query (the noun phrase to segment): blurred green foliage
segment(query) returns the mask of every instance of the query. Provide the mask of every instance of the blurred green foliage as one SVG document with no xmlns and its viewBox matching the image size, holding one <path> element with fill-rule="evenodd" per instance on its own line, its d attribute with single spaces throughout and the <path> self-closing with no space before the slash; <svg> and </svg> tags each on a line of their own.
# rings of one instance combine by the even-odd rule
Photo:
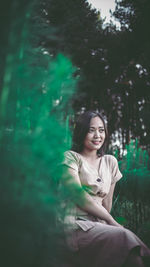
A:
<svg viewBox="0 0 150 267">
<path fill-rule="evenodd" d="M 60 187 L 63 171 L 61 165 L 63 158 L 63 153 L 69 148 L 68 139 L 70 135 L 69 129 L 66 130 L 66 114 L 70 108 L 70 101 L 76 86 L 77 80 L 74 76 L 75 69 L 69 59 L 60 54 L 53 60 L 48 52 L 40 47 L 35 47 L 31 41 L 38 35 L 37 27 L 32 28 L 32 14 L 34 14 L 34 3 L 23 2 L 23 5 L 17 0 L 10 4 L 10 11 L 11 15 L 10 24 L 7 24 L 8 36 L 4 41 L 7 48 L 5 52 L 5 64 L 0 66 L 3 70 L 3 82 L 1 87 L 0 110 L 0 170 L 1 174 L 0 185 L 0 193 L 1 197 L 0 206 L 1 215 L 0 238 L 0 265 L 8 267 L 19 267 L 30 266 L 43 267 L 45 266 L 58 267 L 64 256 L 66 248 L 64 241 L 64 236 L 62 220 L 68 211 L 67 205 L 63 208 L 62 203 L 73 197 L 70 189 L 64 189 L 63 185 Z M 24 9 L 20 12 L 21 7 Z"/>
</svg>

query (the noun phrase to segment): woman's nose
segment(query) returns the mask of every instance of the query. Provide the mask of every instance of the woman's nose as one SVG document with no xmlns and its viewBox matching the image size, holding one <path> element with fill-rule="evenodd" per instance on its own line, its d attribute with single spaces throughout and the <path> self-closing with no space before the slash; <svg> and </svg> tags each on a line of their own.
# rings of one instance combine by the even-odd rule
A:
<svg viewBox="0 0 150 267">
<path fill-rule="evenodd" d="M 95 130 L 95 137 L 99 137 L 100 135 L 100 134 L 99 130 Z"/>
</svg>

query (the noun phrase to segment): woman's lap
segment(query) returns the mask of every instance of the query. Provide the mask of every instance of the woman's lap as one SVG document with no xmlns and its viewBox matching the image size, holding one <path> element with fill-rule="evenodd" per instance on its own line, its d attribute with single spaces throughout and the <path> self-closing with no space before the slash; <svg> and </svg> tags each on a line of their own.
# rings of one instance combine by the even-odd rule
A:
<svg viewBox="0 0 150 267">
<path fill-rule="evenodd" d="M 129 230 L 122 227 L 117 227 L 97 222 L 95 222 L 93 227 L 86 231 L 84 231 L 80 228 L 74 231 L 70 239 L 73 250 L 75 247 L 76 252 L 81 259 L 81 261 L 87 264 L 91 264 L 95 267 L 99 266 L 112 267 L 118 267 L 122 265 L 126 259 L 129 253 L 133 248 L 137 247 L 140 255 L 140 250 L 142 256 L 146 255 L 150 255 L 150 251 L 140 239 L 133 233 Z"/>
</svg>

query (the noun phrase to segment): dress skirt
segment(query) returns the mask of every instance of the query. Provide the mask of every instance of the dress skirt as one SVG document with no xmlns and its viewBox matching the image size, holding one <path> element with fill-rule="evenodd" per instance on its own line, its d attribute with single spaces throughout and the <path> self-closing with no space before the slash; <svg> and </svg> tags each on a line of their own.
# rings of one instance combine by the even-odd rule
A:
<svg viewBox="0 0 150 267">
<path fill-rule="evenodd" d="M 68 232 L 67 238 L 67 242 L 71 250 L 74 251 L 74 255 L 76 255 L 73 266 L 77 266 L 77 267 L 81 266 L 98 267 L 121 267 L 125 262 L 131 250 L 133 249 L 137 250 L 138 255 L 144 258 L 150 258 L 150 250 L 134 233 L 127 229 L 123 227 L 118 227 L 109 225 L 105 223 L 89 221 L 87 220 L 80 220 L 80 219 L 75 222 L 77 222 L 78 228 L 72 231 Z"/>
</svg>

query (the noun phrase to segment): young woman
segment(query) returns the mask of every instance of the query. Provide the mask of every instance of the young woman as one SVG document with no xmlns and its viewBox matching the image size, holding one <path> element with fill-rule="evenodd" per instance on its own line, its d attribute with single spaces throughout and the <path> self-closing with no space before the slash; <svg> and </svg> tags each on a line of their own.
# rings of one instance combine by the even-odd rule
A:
<svg viewBox="0 0 150 267">
<path fill-rule="evenodd" d="M 71 177 L 70 182 L 79 187 L 84 188 L 82 192 L 84 200 L 80 202 L 76 200 L 76 206 L 70 215 L 66 219 L 70 227 L 68 227 L 68 244 L 75 252 L 79 256 L 81 266 L 100 267 L 107 267 L 134 266 L 139 267 L 145 266 L 143 259 L 150 257 L 150 251 L 142 241 L 133 233 L 116 222 L 110 213 L 112 205 L 112 200 L 116 182 L 122 177 L 118 167 L 118 162 L 114 156 L 104 154 L 108 137 L 106 126 L 103 118 L 98 112 L 92 111 L 88 111 L 81 115 L 77 122 L 74 130 L 72 150 L 66 152 L 65 155 L 64 165 L 66 166 Z"/>
</svg>

